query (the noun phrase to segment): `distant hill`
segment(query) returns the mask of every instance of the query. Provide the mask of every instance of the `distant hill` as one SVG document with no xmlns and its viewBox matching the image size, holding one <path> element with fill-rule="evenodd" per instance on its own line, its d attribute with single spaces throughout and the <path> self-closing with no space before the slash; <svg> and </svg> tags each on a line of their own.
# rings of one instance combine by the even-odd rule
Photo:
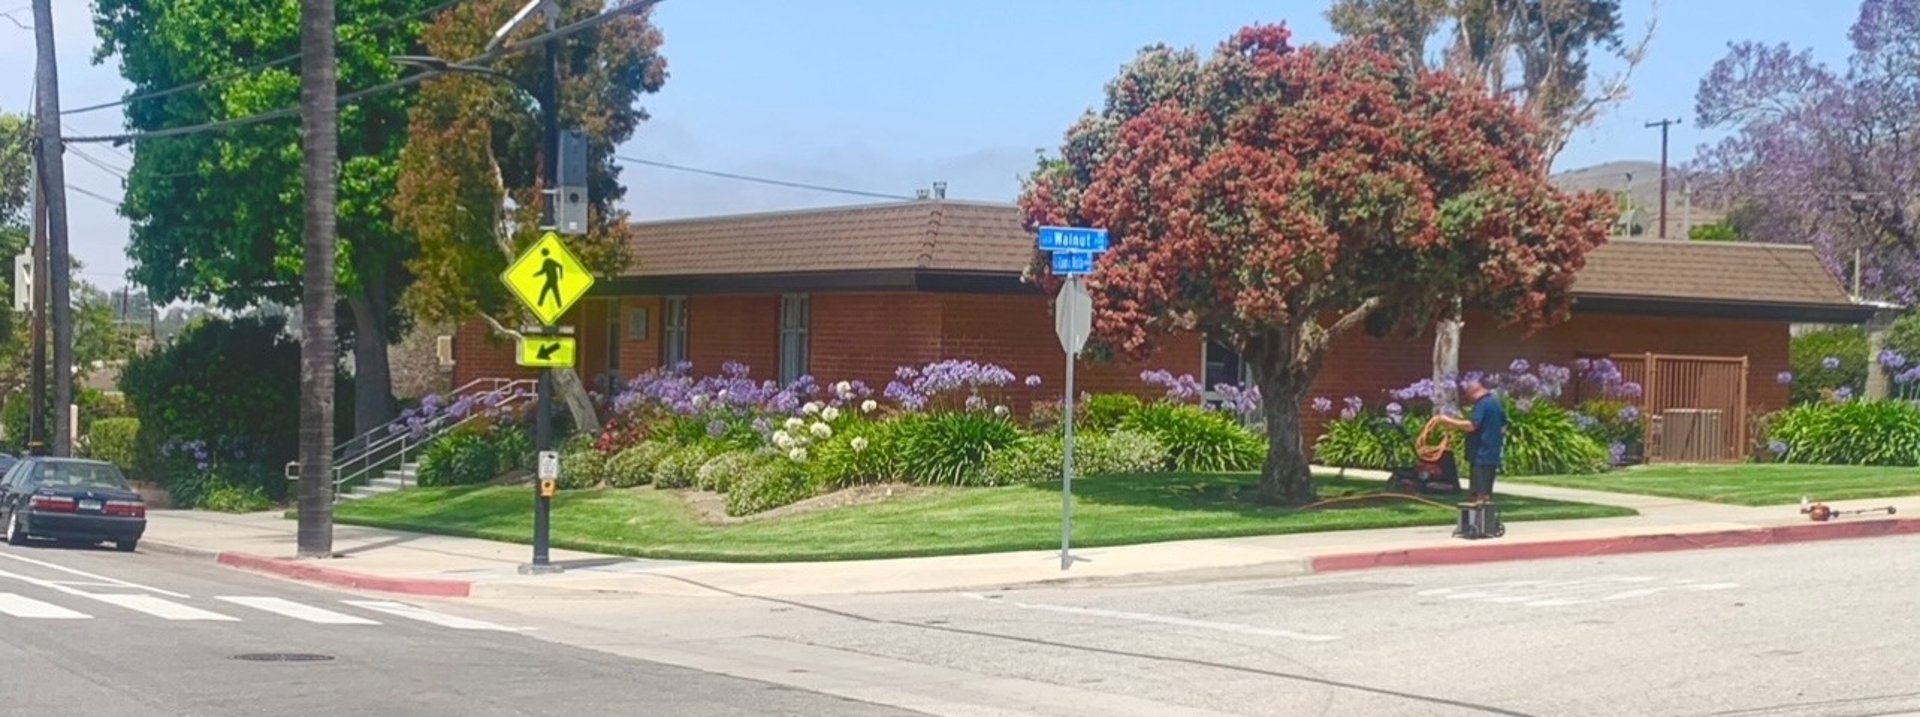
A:
<svg viewBox="0 0 1920 717">
<path fill-rule="evenodd" d="M 1612 162 L 1566 171 L 1553 175 L 1552 181 L 1563 189 L 1573 191 L 1626 191 L 1631 198 L 1635 223 L 1642 226 L 1646 237 L 1658 237 L 1660 167 L 1657 162 L 1626 160 Z M 1684 175 L 1674 169 L 1669 184 L 1668 238 L 1685 238 L 1687 227 L 1718 222 L 1723 216 L 1725 211 L 1698 203 L 1693 203 L 1690 213 L 1684 189 Z"/>
</svg>

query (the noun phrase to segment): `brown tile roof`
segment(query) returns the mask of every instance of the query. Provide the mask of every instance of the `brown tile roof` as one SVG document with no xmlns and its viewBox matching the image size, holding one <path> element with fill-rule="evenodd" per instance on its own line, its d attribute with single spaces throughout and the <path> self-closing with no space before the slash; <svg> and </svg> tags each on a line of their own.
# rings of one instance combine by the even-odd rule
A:
<svg viewBox="0 0 1920 717">
<path fill-rule="evenodd" d="M 1033 238 L 1023 228 L 1018 210 L 1013 205 L 943 200 L 922 201 L 639 223 L 634 225 L 633 266 L 627 277 L 666 277 L 843 272 L 870 270 L 925 270 L 1017 274 L 1029 260 Z M 1592 253 L 1576 281 L 1575 292 L 1582 296 L 1830 306 L 1853 305 L 1842 287 L 1806 246 L 1714 243 L 1633 239 L 1615 240 Z"/>
<path fill-rule="evenodd" d="M 1853 305 L 1849 295 L 1808 246 L 1797 245 L 1633 239 L 1616 239 L 1589 254 L 1586 267 L 1577 275 L 1574 288 L 1577 295 L 1805 305 Z"/>
</svg>

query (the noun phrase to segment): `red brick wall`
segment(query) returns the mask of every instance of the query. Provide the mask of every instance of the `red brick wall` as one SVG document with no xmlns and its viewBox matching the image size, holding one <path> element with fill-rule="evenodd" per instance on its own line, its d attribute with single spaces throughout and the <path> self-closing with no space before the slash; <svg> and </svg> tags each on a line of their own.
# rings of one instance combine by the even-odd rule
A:
<svg viewBox="0 0 1920 717">
<path fill-rule="evenodd" d="M 877 392 L 884 389 L 898 366 L 938 360 L 941 356 L 942 296 L 930 294 L 813 294 L 810 299 L 810 373 L 821 381 L 862 380 Z"/>
<path fill-rule="evenodd" d="M 954 357 L 1001 364 L 1020 377 L 1038 374 L 1045 384 L 1039 392 L 1013 391 L 1014 404 L 1024 406 L 1027 398 L 1057 398 L 1064 379 L 1064 357 L 1055 338 L 1046 299 L 1035 296 L 918 294 L 816 294 L 811 297 L 810 373 L 823 381 L 862 379 L 878 390 L 891 380 L 895 367 Z M 1469 315 L 1463 335 L 1463 370 L 1500 370 L 1516 357 L 1565 365 L 1581 354 L 1658 353 L 1750 357 L 1749 404 L 1756 412 L 1784 406 L 1787 392 L 1770 378 L 1786 368 L 1789 334 L 1785 322 L 1600 315 L 1582 315 L 1531 336 L 1496 326 L 1489 315 Z M 717 373 L 722 363 L 731 359 L 747 363 L 758 377 L 773 377 L 777 369 L 778 296 L 697 296 L 689 299 L 689 352 L 697 375 Z M 1359 396 L 1373 406 L 1386 401 L 1384 392 L 1430 375 L 1431 337 L 1378 339 L 1356 334 L 1335 344 L 1309 397 Z M 511 343 L 492 343 L 483 322 L 463 323 L 455 337 L 455 385 L 482 377 L 533 375 L 513 365 Z M 645 339 L 625 338 L 622 353 L 623 374 L 629 377 L 659 364 L 661 303 L 653 297 L 629 297 L 625 306 L 649 306 L 649 331 Z M 1080 362 L 1076 380 L 1082 391 L 1156 393 L 1138 380 L 1141 364 Z M 1197 376 L 1203 372 L 1201 341 L 1196 334 L 1168 338 L 1149 366 Z M 575 310 L 583 330 L 583 371 L 601 364 L 591 334 L 604 331 L 604 313 Z M 1307 410 L 1308 438 L 1317 434 L 1322 418 Z"/>
<path fill-rule="evenodd" d="M 716 375 L 726 361 L 739 361 L 749 366 L 754 376 L 775 379 L 778 375 L 777 351 L 778 343 L 779 297 L 774 295 L 736 296 L 703 296 L 688 298 L 689 325 L 688 352 L 695 375 Z"/>
</svg>

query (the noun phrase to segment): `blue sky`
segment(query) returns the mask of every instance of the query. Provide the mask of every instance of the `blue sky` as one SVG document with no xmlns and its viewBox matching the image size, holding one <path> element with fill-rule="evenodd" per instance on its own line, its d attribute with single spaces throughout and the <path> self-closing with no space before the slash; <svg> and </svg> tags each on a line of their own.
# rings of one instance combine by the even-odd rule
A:
<svg viewBox="0 0 1920 717">
<path fill-rule="evenodd" d="M 1078 114 L 1099 102 L 1105 81 L 1142 46 L 1156 42 L 1210 48 L 1243 24 L 1285 21 L 1302 43 L 1332 41 L 1319 0 L 992 0 L 974 3 L 904 2 L 900 0 L 666 0 L 656 12 L 672 74 L 664 90 L 644 103 L 652 116 L 623 154 L 714 170 L 904 195 L 943 180 L 954 198 L 1008 201 L 1038 148 L 1052 149 Z M 1577 135 L 1558 159 L 1561 170 L 1621 159 L 1658 159 L 1658 132 L 1641 126 L 1662 117 L 1690 118 L 1696 82 L 1732 41 L 1751 39 L 1812 47 L 1823 60 L 1842 62 L 1856 3 L 1801 0 L 1664 0 L 1648 58 L 1633 77 L 1632 98 Z M 627 170 L 629 210 L 644 219 L 872 201 L 854 197 L 759 185 L 635 165 Z M 85 0 L 54 0 L 62 66 L 62 102 L 69 107 L 119 98 L 126 88 L 112 65 L 91 65 L 93 42 Z M 127 226 L 106 203 L 77 194 L 70 197 L 74 252 L 87 266 L 81 278 L 109 287 L 122 283 Z M 0 18 L 0 111 L 22 112 L 30 108 L 32 36 Z M 79 158 L 68 159 L 69 185 L 118 198 L 119 179 Z M 119 116 L 108 111 L 69 118 L 73 130 L 94 133 L 119 130 Z M 1681 126 L 1674 131 L 1673 159 L 1683 162 L 1709 135 Z M 1643 31 L 1652 4 L 1647 0 L 1625 0 L 1630 30 Z M 0 10 L 27 21 L 26 0 L 0 0 Z M 114 149 L 84 150 L 110 166 L 128 164 Z"/>
</svg>

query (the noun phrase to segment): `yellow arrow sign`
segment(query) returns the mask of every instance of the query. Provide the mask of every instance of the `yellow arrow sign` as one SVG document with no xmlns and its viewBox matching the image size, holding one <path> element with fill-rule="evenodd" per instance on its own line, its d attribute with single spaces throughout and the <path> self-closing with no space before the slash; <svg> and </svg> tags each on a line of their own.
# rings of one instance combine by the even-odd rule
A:
<svg viewBox="0 0 1920 717">
<path fill-rule="evenodd" d="M 553 325 L 570 308 L 587 293 L 595 281 L 588 269 L 567 248 L 556 233 L 548 232 L 513 261 L 501 276 L 502 281 L 543 325 Z"/>
<path fill-rule="evenodd" d="M 544 368 L 568 368 L 576 365 L 577 348 L 576 339 L 572 337 L 545 337 L 537 336 L 523 336 L 518 340 L 517 363 L 521 367 Z"/>
</svg>

